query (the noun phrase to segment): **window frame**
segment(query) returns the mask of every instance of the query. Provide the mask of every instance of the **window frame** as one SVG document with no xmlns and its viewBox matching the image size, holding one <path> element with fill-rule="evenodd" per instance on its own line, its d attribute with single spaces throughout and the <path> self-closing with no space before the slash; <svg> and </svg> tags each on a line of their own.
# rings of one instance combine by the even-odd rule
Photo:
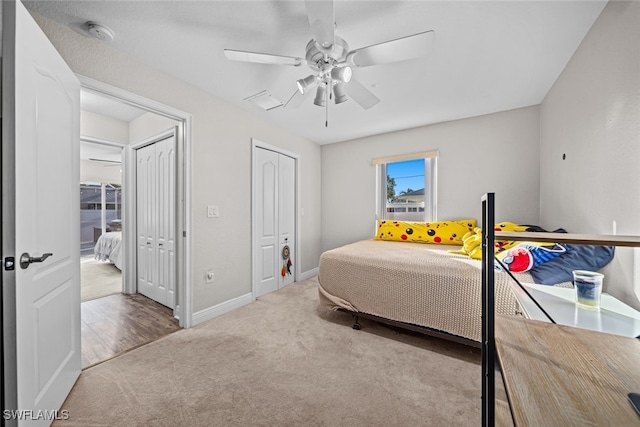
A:
<svg viewBox="0 0 640 427">
<path fill-rule="evenodd" d="M 376 167 L 376 220 L 387 219 L 387 164 L 411 160 L 424 159 L 425 165 L 424 183 L 425 199 L 425 204 L 423 214 L 423 222 L 432 222 L 437 221 L 437 161 L 439 154 L 438 150 L 437 150 L 372 159 L 371 163 Z"/>
</svg>

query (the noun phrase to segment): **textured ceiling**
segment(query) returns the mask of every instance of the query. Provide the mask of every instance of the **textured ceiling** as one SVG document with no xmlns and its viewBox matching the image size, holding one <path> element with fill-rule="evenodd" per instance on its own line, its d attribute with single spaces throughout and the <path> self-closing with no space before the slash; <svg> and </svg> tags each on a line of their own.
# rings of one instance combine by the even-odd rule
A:
<svg viewBox="0 0 640 427">
<path fill-rule="evenodd" d="M 274 123 L 320 144 L 328 143 L 539 104 L 543 99 L 605 5 L 605 1 L 342 1 L 335 2 L 336 32 L 354 49 L 428 30 L 435 30 L 435 44 L 429 56 L 419 59 L 358 69 L 353 73 L 356 78 L 382 101 L 368 111 L 351 101 L 329 107 L 329 126 L 325 128 L 325 110 L 312 104 L 312 97 L 296 109 L 277 108 L 265 111 L 243 99 L 266 89 L 285 104 L 296 89 L 295 81 L 310 74 L 309 68 L 235 62 L 227 60 L 222 53 L 224 48 L 302 57 L 311 35 L 304 1 L 108 1 L 85 1 L 24 2 L 30 10 L 77 30 L 88 20 L 108 25 L 116 34 L 110 46 Z"/>
</svg>

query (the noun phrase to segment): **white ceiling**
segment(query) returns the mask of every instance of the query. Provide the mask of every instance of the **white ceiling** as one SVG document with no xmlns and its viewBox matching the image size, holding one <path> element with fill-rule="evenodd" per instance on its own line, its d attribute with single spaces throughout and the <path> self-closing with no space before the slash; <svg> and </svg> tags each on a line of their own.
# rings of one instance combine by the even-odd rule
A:
<svg viewBox="0 0 640 427">
<path fill-rule="evenodd" d="M 84 160 L 101 161 L 104 167 L 114 167 L 114 165 L 119 165 L 122 159 L 122 148 L 115 147 L 89 142 L 90 141 L 81 140 L 80 145 L 80 159 Z"/>
<path fill-rule="evenodd" d="M 312 97 L 296 110 L 277 108 L 265 111 L 243 99 L 266 89 L 284 104 L 295 91 L 295 81 L 310 74 L 309 68 L 232 62 L 222 55 L 225 48 L 300 57 L 304 57 L 306 44 L 311 38 L 304 1 L 84 1 L 25 1 L 26 8 L 77 30 L 88 20 L 108 25 L 116 34 L 110 45 L 157 69 L 161 70 L 315 142 L 323 144 L 539 104 L 554 82 L 607 2 L 591 0 L 539 1 L 335 1 L 336 32 L 354 49 L 428 30 L 435 30 L 435 45 L 429 57 L 354 70 L 354 76 L 382 101 L 368 111 L 351 101 L 329 107 L 329 127 L 324 128 L 325 110 L 312 104 Z"/>
<path fill-rule="evenodd" d="M 82 90 L 80 99 L 82 110 L 103 115 L 128 123 L 146 113 L 145 110 L 132 106 L 120 101 L 84 90 Z"/>
</svg>

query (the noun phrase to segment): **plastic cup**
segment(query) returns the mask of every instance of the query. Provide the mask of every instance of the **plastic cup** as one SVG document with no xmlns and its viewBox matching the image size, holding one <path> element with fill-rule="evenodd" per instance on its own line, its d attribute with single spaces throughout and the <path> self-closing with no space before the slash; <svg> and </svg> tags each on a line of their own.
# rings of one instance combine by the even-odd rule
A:
<svg viewBox="0 0 640 427">
<path fill-rule="evenodd" d="M 596 272 L 583 270 L 573 270 L 573 282 L 576 293 L 576 303 L 583 307 L 599 309 L 600 304 L 602 286 L 604 275 Z"/>
</svg>

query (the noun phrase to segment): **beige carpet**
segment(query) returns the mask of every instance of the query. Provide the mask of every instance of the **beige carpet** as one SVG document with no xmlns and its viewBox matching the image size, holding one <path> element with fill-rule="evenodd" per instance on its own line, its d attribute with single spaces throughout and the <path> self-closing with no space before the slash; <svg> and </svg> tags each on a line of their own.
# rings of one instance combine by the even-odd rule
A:
<svg viewBox="0 0 640 427">
<path fill-rule="evenodd" d="M 478 426 L 481 422 L 481 371 L 479 350 L 435 338 L 401 332 L 362 319 L 361 331 L 351 329 L 352 318 L 348 314 L 331 312 L 318 305 L 317 282 L 312 279 L 264 296 L 253 303 L 190 329 L 180 331 L 84 371 L 62 408 L 69 411 L 70 420 L 58 422 L 54 425 L 95 426 L 466 426 Z"/>
<path fill-rule="evenodd" d="M 122 292 L 122 274 L 120 270 L 112 264 L 108 262 L 101 262 L 91 258 L 83 258 L 81 261 L 81 301 L 83 302 Z"/>
</svg>

